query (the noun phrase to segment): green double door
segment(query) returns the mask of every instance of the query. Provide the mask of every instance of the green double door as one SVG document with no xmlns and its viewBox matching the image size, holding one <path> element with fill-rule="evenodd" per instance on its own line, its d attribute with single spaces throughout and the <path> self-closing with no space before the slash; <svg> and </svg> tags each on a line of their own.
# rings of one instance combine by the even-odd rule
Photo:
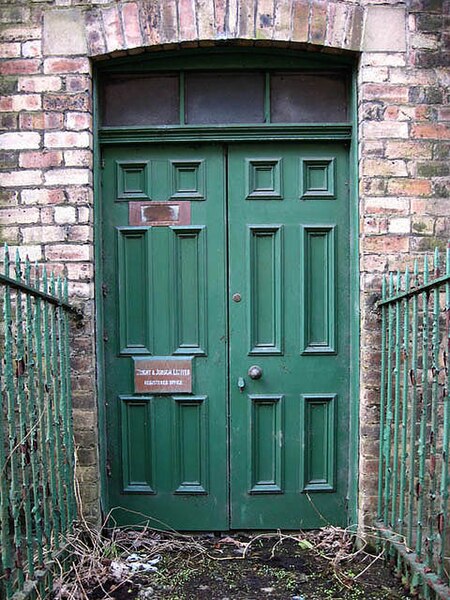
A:
<svg viewBox="0 0 450 600">
<path fill-rule="evenodd" d="M 152 526 L 189 530 L 207 530 L 283 528 L 289 529 L 346 524 L 346 499 L 348 490 L 349 394 L 349 236 L 348 153 L 343 143 L 283 142 L 275 143 L 184 145 L 171 144 L 105 148 L 102 180 L 104 343 L 108 500 L 117 522 L 125 523 L 149 521 Z M 190 381 L 181 381 L 180 374 L 188 373 Z"/>
</svg>

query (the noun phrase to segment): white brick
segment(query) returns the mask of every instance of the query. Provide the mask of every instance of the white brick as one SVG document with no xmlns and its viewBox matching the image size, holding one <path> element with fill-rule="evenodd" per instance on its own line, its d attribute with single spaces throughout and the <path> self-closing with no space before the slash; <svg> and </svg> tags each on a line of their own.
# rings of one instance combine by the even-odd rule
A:
<svg viewBox="0 0 450 600">
<path fill-rule="evenodd" d="M 44 146 L 48 148 L 74 148 L 72 147 L 86 148 L 90 146 L 90 136 L 88 132 L 53 132 L 51 133 L 46 133 L 44 137 Z"/>
<path fill-rule="evenodd" d="M 42 172 L 39 170 L 28 170 L 24 169 L 20 171 L 2 172 L 0 174 L 0 185 L 6 187 L 19 187 L 26 186 L 39 185 L 42 181 Z"/>
<path fill-rule="evenodd" d="M 18 208 L 4 209 L 0 209 L 0 224 L 4 225 L 13 224 L 27 224 L 34 223 L 38 222 L 39 218 L 39 209 L 35 208 L 24 208 L 16 207 Z"/>
<path fill-rule="evenodd" d="M 362 54 L 361 64 L 364 66 L 386 66 L 399 67 L 406 66 L 406 57 L 404 53 L 384 53 L 366 52 Z"/>
<path fill-rule="evenodd" d="M 90 150 L 68 150 L 64 152 L 64 161 L 66 166 L 92 167 L 92 154 Z"/>
<path fill-rule="evenodd" d="M 34 111 L 42 109 L 42 97 L 38 94 L 21 94 L 17 95 L 12 95 L 12 109 L 15 113 L 23 110 L 28 111 Z"/>
<path fill-rule="evenodd" d="M 90 223 L 91 221 L 91 212 L 89 207 L 79 207 L 78 210 L 78 222 L 81 223 Z"/>
<path fill-rule="evenodd" d="M 367 122 L 363 123 L 362 131 L 363 139 L 398 138 L 408 138 L 408 124 L 404 122 L 372 121 L 374 122 Z"/>
<path fill-rule="evenodd" d="M 411 225 L 410 218 L 394 218 L 389 220 L 388 228 L 390 233 L 410 233 L 410 229 Z"/>
<path fill-rule="evenodd" d="M 28 258 L 32 262 L 40 261 L 42 258 L 42 246 L 38 245 L 22 245 L 18 246 L 9 246 L 10 253 L 10 257 L 14 260 L 16 255 L 16 251 L 18 250 L 21 261 L 24 261 Z"/>
<path fill-rule="evenodd" d="M 364 31 L 363 44 L 363 49 L 374 52 L 379 52 L 394 51 L 399 52 L 406 50 L 406 13 L 404 7 L 374 6 L 368 6 L 367 11 Z"/>
<path fill-rule="evenodd" d="M 46 185 L 68 185 L 87 184 L 91 183 L 91 175 L 89 169 L 84 169 L 69 168 L 65 169 L 53 169 L 46 172 L 44 176 Z"/>
<path fill-rule="evenodd" d="M 5 133 L 0 135 L 0 149 L 38 149 L 40 144 L 41 137 L 39 133 L 33 132 L 19 132 L 15 133 Z"/>
<path fill-rule="evenodd" d="M 21 229 L 22 236 L 24 244 L 37 243 L 43 243 L 64 241 L 65 237 L 65 231 L 63 227 L 47 226 L 43 226 L 39 227 L 29 227 Z"/>
<path fill-rule="evenodd" d="M 361 82 L 366 83 L 366 82 L 375 83 L 382 83 L 388 81 L 389 77 L 389 72 L 387 67 L 362 67 L 361 70 Z"/>
<path fill-rule="evenodd" d="M 56 223 L 63 224 L 72 224 L 76 222 L 76 211 L 75 207 L 69 206 L 56 206 L 54 212 L 54 219 Z"/>
<path fill-rule="evenodd" d="M 84 54 L 86 51 L 86 44 L 83 13 L 77 8 L 53 11 L 46 11 L 44 17 L 44 46 L 46 54 L 55 55 L 65 55 Z"/>
<path fill-rule="evenodd" d="M 57 91 L 61 89 L 62 81 L 60 77 L 54 76 L 23 76 L 18 78 L 18 90 L 28 92 L 36 92 Z"/>
</svg>

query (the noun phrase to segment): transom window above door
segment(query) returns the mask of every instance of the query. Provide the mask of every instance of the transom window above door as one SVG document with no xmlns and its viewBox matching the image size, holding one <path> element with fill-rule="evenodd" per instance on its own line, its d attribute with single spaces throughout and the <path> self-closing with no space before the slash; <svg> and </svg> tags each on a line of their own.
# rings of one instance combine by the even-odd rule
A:
<svg viewBox="0 0 450 600">
<path fill-rule="evenodd" d="M 101 123 L 103 127 L 211 125 L 242 124 L 349 123 L 349 77 L 344 71 L 308 71 L 256 70 L 206 71 L 180 71 L 165 73 L 108 74 L 103 78 L 100 89 Z"/>
</svg>

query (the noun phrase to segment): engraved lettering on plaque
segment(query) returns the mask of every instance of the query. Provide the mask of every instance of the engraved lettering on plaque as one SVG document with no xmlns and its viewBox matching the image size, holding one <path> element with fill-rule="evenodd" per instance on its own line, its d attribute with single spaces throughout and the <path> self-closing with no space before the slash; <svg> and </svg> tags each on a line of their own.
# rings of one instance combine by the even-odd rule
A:
<svg viewBox="0 0 450 600">
<path fill-rule="evenodd" d="M 190 213 L 190 202 L 186 201 L 172 201 L 170 202 L 129 202 L 129 224 L 132 226 L 159 226 L 182 225 L 189 225 L 191 220 Z"/>
<path fill-rule="evenodd" d="M 134 385 L 136 393 L 162 394 L 185 393 L 192 393 L 192 357 L 183 357 L 182 359 L 171 357 L 162 357 L 140 358 L 135 357 L 134 360 Z"/>
</svg>

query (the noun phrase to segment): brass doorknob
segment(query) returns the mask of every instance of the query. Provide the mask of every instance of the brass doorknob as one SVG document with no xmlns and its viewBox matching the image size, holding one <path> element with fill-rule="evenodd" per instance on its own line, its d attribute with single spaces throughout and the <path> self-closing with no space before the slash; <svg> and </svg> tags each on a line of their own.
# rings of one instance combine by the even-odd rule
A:
<svg viewBox="0 0 450 600">
<path fill-rule="evenodd" d="M 263 373 L 261 368 L 257 365 L 252 365 L 248 370 L 248 374 L 251 379 L 256 380 L 261 378 Z"/>
</svg>

